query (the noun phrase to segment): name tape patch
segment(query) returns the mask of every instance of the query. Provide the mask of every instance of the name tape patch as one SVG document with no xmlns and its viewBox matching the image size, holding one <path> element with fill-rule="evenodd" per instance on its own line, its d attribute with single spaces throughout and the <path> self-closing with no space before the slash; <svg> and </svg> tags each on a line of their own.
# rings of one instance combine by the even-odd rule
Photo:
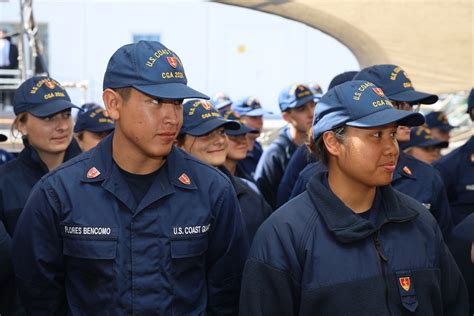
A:
<svg viewBox="0 0 474 316">
<path fill-rule="evenodd" d="M 86 226 L 71 224 L 61 224 L 61 231 L 63 236 L 72 237 L 117 237 L 117 227 L 101 226 Z"/>
</svg>

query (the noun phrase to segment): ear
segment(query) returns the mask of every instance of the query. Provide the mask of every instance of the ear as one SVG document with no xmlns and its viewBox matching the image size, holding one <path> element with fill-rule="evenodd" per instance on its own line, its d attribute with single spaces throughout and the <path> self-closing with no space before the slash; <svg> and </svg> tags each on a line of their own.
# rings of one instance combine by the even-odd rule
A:
<svg viewBox="0 0 474 316">
<path fill-rule="evenodd" d="M 331 131 L 327 131 L 329 132 L 326 132 L 322 135 L 326 150 L 329 154 L 336 157 L 340 155 L 341 151 L 341 145 L 342 145 L 336 137 L 335 133 Z"/>
<path fill-rule="evenodd" d="M 289 114 L 290 113 L 288 112 L 292 110 L 288 110 L 283 112 L 282 111 L 282 116 L 283 120 L 284 120 L 288 123 L 292 122 L 291 121 L 291 118 Z"/>
<path fill-rule="evenodd" d="M 26 136 L 28 135 L 26 123 L 27 119 L 22 122 L 21 120 L 17 120 L 15 126 L 15 128 L 19 131 L 21 135 Z M 28 115 L 27 113 L 26 115 Z"/>
<path fill-rule="evenodd" d="M 111 89 L 107 89 L 103 91 L 103 101 L 107 111 L 109 115 L 114 121 L 118 120 L 120 116 L 120 112 L 123 101 L 122 97 L 115 91 Z"/>
</svg>

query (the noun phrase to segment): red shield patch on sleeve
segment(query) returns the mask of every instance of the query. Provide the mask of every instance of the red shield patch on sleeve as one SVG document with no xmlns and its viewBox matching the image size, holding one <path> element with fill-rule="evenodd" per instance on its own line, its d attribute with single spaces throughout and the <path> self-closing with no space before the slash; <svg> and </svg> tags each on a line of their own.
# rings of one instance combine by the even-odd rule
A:
<svg viewBox="0 0 474 316">
<path fill-rule="evenodd" d="M 410 290 L 411 282 L 410 277 L 402 277 L 398 279 L 400 280 L 399 281 L 400 285 L 404 290 L 408 292 Z"/>
</svg>

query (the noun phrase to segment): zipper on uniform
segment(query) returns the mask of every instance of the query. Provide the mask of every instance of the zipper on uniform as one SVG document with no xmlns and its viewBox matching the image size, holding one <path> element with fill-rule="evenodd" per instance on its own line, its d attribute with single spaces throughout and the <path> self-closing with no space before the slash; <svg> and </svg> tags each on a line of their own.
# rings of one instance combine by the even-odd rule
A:
<svg viewBox="0 0 474 316">
<path fill-rule="evenodd" d="M 386 263 L 388 260 L 383 251 L 381 245 L 379 237 L 379 231 L 373 234 L 374 238 L 374 243 L 379 259 L 379 261 L 384 281 L 385 289 L 385 300 L 387 309 L 389 313 L 389 315 L 393 315 L 392 314 L 389 304 L 388 286 L 386 273 L 385 271 L 385 267 Z"/>
</svg>

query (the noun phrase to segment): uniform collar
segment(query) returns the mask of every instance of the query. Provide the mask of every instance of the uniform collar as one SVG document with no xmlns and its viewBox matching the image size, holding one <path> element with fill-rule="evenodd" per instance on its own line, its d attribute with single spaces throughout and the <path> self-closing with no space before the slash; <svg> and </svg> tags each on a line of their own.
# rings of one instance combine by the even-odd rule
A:
<svg viewBox="0 0 474 316">
<path fill-rule="evenodd" d="M 397 165 L 395 171 L 393 175 L 392 181 L 399 180 L 397 179 L 403 178 L 416 179 L 416 176 L 413 169 L 411 162 L 412 157 L 402 151 L 401 151 L 398 158 Z"/>
<path fill-rule="evenodd" d="M 41 159 L 37 151 L 29 142 L 27 138 L 23 138 L 24 149 L 20 152 L 19 159 L 20 159 L 35 169 L 41 171 L 44 175 L 50 171 L 46 165 Z M 81 153 L 80 148 L 73 137 L 72 140 L 68 147 L 67 147 L 63 161 L 64 162 L 76 156 Z"/>
<path fill-rule="evenodd" d="M 98 182 L 109 178 L 112 172 L 114 165 L 112 154 L 112 148 L 113 132 L 108 136 L 101 142 L 97 146 L 91 153 L 91 156 L 86 167 L 83 171 L 82 182 Z M 175 186 L 185 189 L 196 189 L 195 176 L 188 167 L 187 154 L 181 150 L 173 146 L 166 159 L 166 163 L 162 166 L 167 169 L 166 175 L 167 174 L 169 182 Z"/>
<path fill-rule="evenodd" d="M 374 233 L 384 224 L 390 222 L 402 222 L 414 219 L 419 215 L 416 211 L 401 205 L 398 197 L 390 185 L 376 188 L 381 196 L 381 209 L 377 210 L 377 224 L 375 226 L 369 221 L 356 214 L 350 209 L 329 189 L 324 186 L 322 177 L 327 177 L 327 172 L 322 172 L 314 175 L 310 180 L 307 186 L 307 192 L 317 211 L 321 216 L 327 227 L 335 236 L 340 242 L 347 243 L 363 239 Z"/>
</svg>

